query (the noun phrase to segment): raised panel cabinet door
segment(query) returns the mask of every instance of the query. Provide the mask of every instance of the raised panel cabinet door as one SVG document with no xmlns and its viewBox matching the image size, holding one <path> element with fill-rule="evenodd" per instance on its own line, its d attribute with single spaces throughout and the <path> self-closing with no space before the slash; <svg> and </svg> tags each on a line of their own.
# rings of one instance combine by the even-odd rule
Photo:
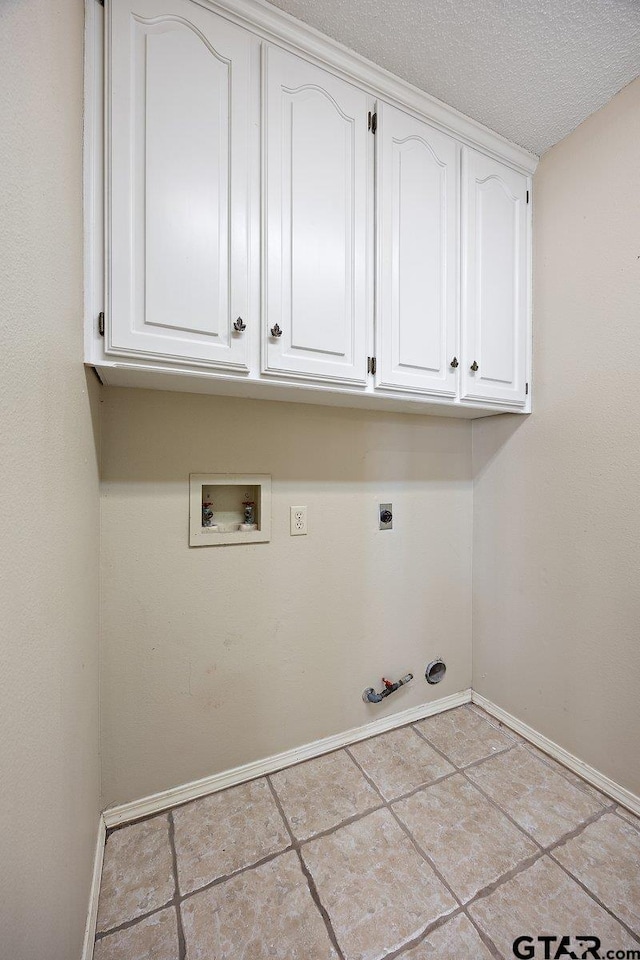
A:
<svg viewBox="0 0 640 960">
<path fill-rule="evenodd" d="M 239 372 L 246 372 L 251 324 L 257 337 L 257 305 L 252 306 L 251 204 L 259 201 L 252 190 L 251 165 L 259 162 L 258 145 L 252 146 L 251 125 L 258 109 L 258 75 L 252 92 L 252 58 L 257 40 L 191 0 L 110 0 L 109 10 L 109 133 L 106 152 L 110 160 L 109 191 L 109 254 L 107 348 L 110 352 L 209 365 Z"/>
<path fill-rule="evenodd" d="M 459 146 L 455 140 L 394 107 L 378 103 L 377 140 L 377 234 L 376 387 L 455 398 L 457 388 L 458 281 Z"/>
<path fill-rule="evenodd" d="M 527 178 L 511 168 L 465 147 L 463 154 L 463 290 L 462 294 L 463 372 L 463 399 L 494 401 L 499 404 L 526 405 L 526 390 L 528 343 L 528 253 Z"/>
<path fill-rule="evenodd" d="M 263 368 L 266 373 L 352 384 L 365 384 L 367 373 L 367 332 L 371 325 L 368 273 L 370 260 L 368 246 L 373 242 L 369 224 L 372 177 L 369 172 L 372 152 L 367 124 L 369 101 L 365 92 L 321 69 L 272 45 L 264 50 L 263 113 L 265 302 Z"/>
</svg>

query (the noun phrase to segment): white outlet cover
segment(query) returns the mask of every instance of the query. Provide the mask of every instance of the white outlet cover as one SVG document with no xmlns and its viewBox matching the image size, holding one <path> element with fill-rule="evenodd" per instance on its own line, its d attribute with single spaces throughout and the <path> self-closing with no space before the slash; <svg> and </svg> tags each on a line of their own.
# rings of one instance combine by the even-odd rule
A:
<svg viewBox="0 0 640 960">
<path fill-rule="evenodd" d="M 307 535 L 307 506 L 290 506 L 290 536 L 296 536 Z"/>
</svg>

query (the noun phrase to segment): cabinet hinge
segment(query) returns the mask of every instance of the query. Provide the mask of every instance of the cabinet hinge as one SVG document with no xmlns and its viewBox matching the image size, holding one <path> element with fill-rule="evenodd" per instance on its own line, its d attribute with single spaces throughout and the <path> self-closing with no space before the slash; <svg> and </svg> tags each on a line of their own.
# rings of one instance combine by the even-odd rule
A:
<svg viewBox="0 0 640 960">
<path fill-rule="evenodd" d="M 529 190 L 527 190 L 526 193 L 526 203 L 529 204 L 530 196 Z"/>
<path fill-rule="evenodd" d="M 525 386 L 525 395 L 528 395 L 529 391 L 529 383 L 527 382 Z"/>
<path fill-rule="evenodd" d="M 375 375 L 377 367 L 376 361 L 376 357 L 367 357 L 367 372 L 370 374 Z"/>
<path fill-rule="evenodd" d="M 98 332 L 100 336 L 104 336 L 105 332 L 105 317 L 104 312 L 100 312 L 98 316 Z"/>
<path fill-rule="evenodd" d="M 368 116 L 368 129 L 371 133 L 375 135 L 377 128 L 377 113 L 369 111 Z"/>
</svg>

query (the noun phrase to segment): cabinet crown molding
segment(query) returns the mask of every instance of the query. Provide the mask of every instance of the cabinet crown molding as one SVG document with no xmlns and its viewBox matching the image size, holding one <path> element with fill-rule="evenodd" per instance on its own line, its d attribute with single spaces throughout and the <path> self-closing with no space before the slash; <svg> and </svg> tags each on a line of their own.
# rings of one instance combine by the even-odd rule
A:
<svg viewBox="0 0 640 960">
<path fill-rule="evenodd" d="M 354 82 L 372 96 L 378 97 L 439 127 L 469 146 L 474 146 L 528 175 L 533 175 L 540 158 L 477 121 L 298 19 L 262 0 L 193 0 L 200 5 L 228 18 L 264 39 L 278 44 Z"/>
</svg>

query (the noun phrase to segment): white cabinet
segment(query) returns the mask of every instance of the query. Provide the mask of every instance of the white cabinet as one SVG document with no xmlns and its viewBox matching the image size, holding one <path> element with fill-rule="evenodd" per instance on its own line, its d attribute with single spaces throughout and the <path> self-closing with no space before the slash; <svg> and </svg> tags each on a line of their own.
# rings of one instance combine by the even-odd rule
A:
<svg viewBox="0 0 640 960">
<path fill-rule="evenodd" d="M 377 244 L 376 387 L 389 390 L 455 397 L 457 389 L 459 246 L 459 145 L 451 137 L 389 105 L 379 104 L 377 110 Z"/>
<path fill-rule="evenodd" d="M 251 310 L 250 293 L 253 268 L 250 253 L 251 205 L 260 199 L 251 192 L 252 137 L 255 97 L 251 84 L 252 55 L 257 39 L 191 0 L 115 0 L 109 3 L 109 117 L 110 210 L 107 347 L 110 352 L 191 362 L 238 371 L 248 370 L 248 325 L 258 326 L 257 312 Z"/>
<path fill-rule="evenodd" d="M 463 339 L 462 352 L 462 399 L 496 402 L 517 406 L 526 404 L 528 351 L 528 254 L 527 177 L 513 169 L 466 147 L 463 152 L 463 275 L 462 298 Z"/>
<path fill-rule="evenodd" d="M 371 321 L 371 293 L 368 271 L 371 214 L 370 165 L 373 146 L 367 127 L 369 99 L 365 93 L 330 73 L 276 47 L 268 46 L 263 52 L 265 65 L 263 77 L 264 213 L 263 252 L 265 260 L 264 372 L 364 385 L 367 374 L 367 334 Z"/>
<path fill-rule="evenodd" d="M 85 179 L 87 358 L 108 384 L 474 416 L 506 410 L 529 412 L 529 301 L 530 217 L 527 202 L 535 158 L 280 13 L 276 8 L 241 0 L 106 0 L 105 7 L 87 3 Z"/>
</svg>

